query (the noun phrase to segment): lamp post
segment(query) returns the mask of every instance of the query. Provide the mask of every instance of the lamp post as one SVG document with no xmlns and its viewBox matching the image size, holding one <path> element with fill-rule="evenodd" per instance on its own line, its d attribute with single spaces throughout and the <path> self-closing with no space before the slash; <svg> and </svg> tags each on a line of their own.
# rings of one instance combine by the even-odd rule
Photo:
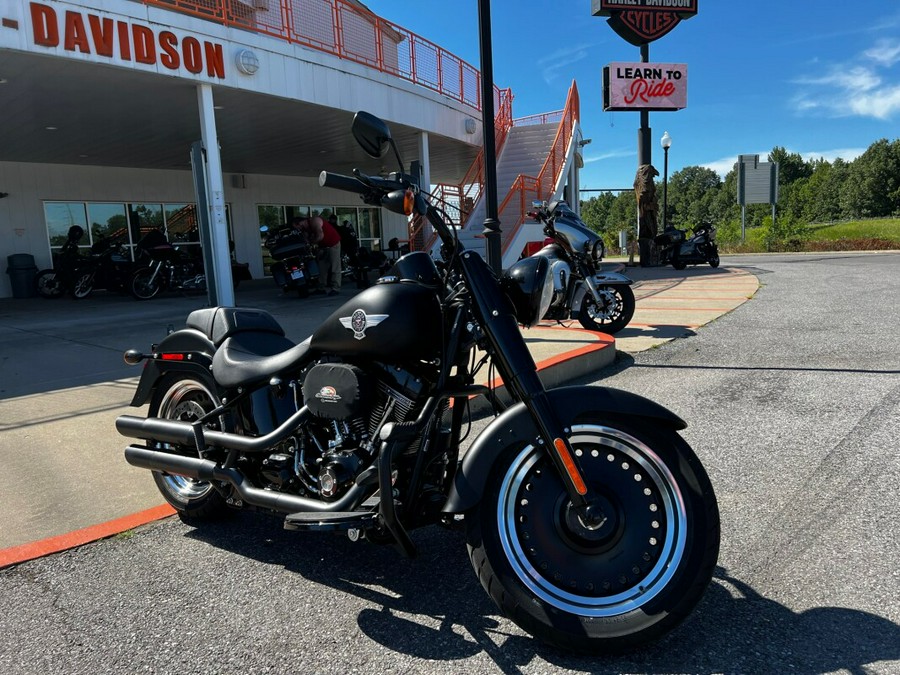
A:
<svg viewBox="0 0 900 675">
<path fill-rule="evenodd" d="M 665 230 L 667 226 L 667 185 L 668 163 L 668 153 L 672 143 L 672 139 L 667 130 L 661 140 L 661 144 L 664 151 L 664 186 L 663 225 L 663 229 Z"/>
</svg>

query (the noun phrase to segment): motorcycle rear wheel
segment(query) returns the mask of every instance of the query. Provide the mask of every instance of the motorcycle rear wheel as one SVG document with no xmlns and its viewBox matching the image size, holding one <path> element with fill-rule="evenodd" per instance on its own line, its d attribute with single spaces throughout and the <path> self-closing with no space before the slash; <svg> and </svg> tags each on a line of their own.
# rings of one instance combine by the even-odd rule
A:
<svg viewBox="0 0 900 675">
<path fill-rule="evenodd" d="M 220 404 L 213 385 L 197 376 L 185 374 L 165 376 L 155 389 L 150 405 L 148 417 L 193 422 L 214 409 Z M 209 482 L 153 470 L 153 479 L 162 495 L 184 520 L 213 520 L 227 514 L 229 510 L 222 495 Z M 177 454 L 196 456 L 196 449 L 157 443 L 157 448 Z M 221 429 L 221 421 L 212 428 Z"/>
<path fill-rule="evenodd" d="M 619 652 L 645 645 L 675 628 L 694 608 L 710 582 L 718 556 L 720 530 L 718 509 L 710 481 L 692 450 L 674 431 L 642 422 L 638 430 L 596 415 L 571 429 L 569 437 L 589 485 L 598 493 L 606 520 L 600 527 L 586 527 L 575 513 L 554 466 L 540 447 L 511 447 L 497 461 L 480 505 L 466 516 L 469 556 L 483 587 L 505 615 L 536 638 L 561 649 L 593 654 Z"/>
<path fill-rule="evenodd" d="M 35 286 L 39 295 L 44 298 L 49 299 L 54 299 L 62 297 L 64 290 L 62 283 L 56 271 L 52 269 L 47 269 L 38 273 L 35 279 Z"/>
<path fill-rule="evenodd" d="M 632 319 L 635 309 L 635 300 L 634 295 L 630 287 L 625 285 L 598 286 L 599 295 L 605 300 L 605 306 L 599 309 L 590 291 L 585 294 L 579 314 L 579 321 L 584 328 L 607 333 L 616 333 L 623 329 Z"/>
<path fill-rule="evenodd" d="M 138 300 L 144 300 L 151 299 L 157 295 L 161 289 L 160 279 L 158 275 L 152 282 L 153 270 L 149 268 L 143 268 L 138 270 L 132 275 L 128 285 L 131 295 Z"/>
</svg>

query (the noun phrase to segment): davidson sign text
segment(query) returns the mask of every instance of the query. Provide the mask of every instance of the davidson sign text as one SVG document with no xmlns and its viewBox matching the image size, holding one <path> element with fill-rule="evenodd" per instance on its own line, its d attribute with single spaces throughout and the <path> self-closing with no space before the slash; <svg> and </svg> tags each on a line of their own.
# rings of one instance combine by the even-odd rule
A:
<svg viewBox="0 0 900 675">
<path fill-rule="evenodd" d="M 96 14 L 69 10 L 59 14 L 52 6 L 31 2 L 30 7 L 34 45 L 55 48 L 60 46 L 67 51 L 110 58 L 114 60 L 160 66 L 176 72 L 182 68 L 194 75 L 204 73 L 210 77 L 225 79 L 225 65 L 222 44 L 199 40 L 192 36 L 180 37 L 170 30 L 156 31 L 151 27 L 100 16 Z"/>
<path fill-rule="evenodd" d="M 635 45 L 647 44 L 670 32 L 681 20 L 688 19 L 697 14 L 698 0 L 592 0 L 592 16 L 610 16 L 609 24 L 620 36 Z"/>
</svg>

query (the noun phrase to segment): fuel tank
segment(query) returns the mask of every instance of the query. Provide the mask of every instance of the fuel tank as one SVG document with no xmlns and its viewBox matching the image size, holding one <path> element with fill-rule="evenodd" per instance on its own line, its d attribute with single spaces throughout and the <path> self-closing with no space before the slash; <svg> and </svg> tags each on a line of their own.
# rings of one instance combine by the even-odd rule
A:
<svg viewBox="0 0 900 675">
<path fill-rule="evenodd" d="M 395 277 L 390 281 L 383 281 L 361 292 L 338 309 L 313 333 L 310 346 L 312 350 L 348 357 L 358 357 L 397 364 L 434 359 L 440 355 L 443 337 L 443 319 L 438 296 L 435 288 L 411 280 L 400 280 Z"/>
</svg>

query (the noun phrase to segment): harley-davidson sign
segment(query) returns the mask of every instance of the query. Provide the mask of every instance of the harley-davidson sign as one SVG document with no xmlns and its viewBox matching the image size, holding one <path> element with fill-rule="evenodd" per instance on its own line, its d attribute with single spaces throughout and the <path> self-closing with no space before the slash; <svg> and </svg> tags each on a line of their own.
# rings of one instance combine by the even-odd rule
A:
<svg viewBox="0 0 900 675">
<path fill-rule="evenodd" d="M 609 25 L 624 39 L 638 46 L 652 42 L 668 33 L 683 19 L 688 19 L 697 14 L 698 0 L 592 0 L 592 16 L 609 16 Z"/>
</svg>

